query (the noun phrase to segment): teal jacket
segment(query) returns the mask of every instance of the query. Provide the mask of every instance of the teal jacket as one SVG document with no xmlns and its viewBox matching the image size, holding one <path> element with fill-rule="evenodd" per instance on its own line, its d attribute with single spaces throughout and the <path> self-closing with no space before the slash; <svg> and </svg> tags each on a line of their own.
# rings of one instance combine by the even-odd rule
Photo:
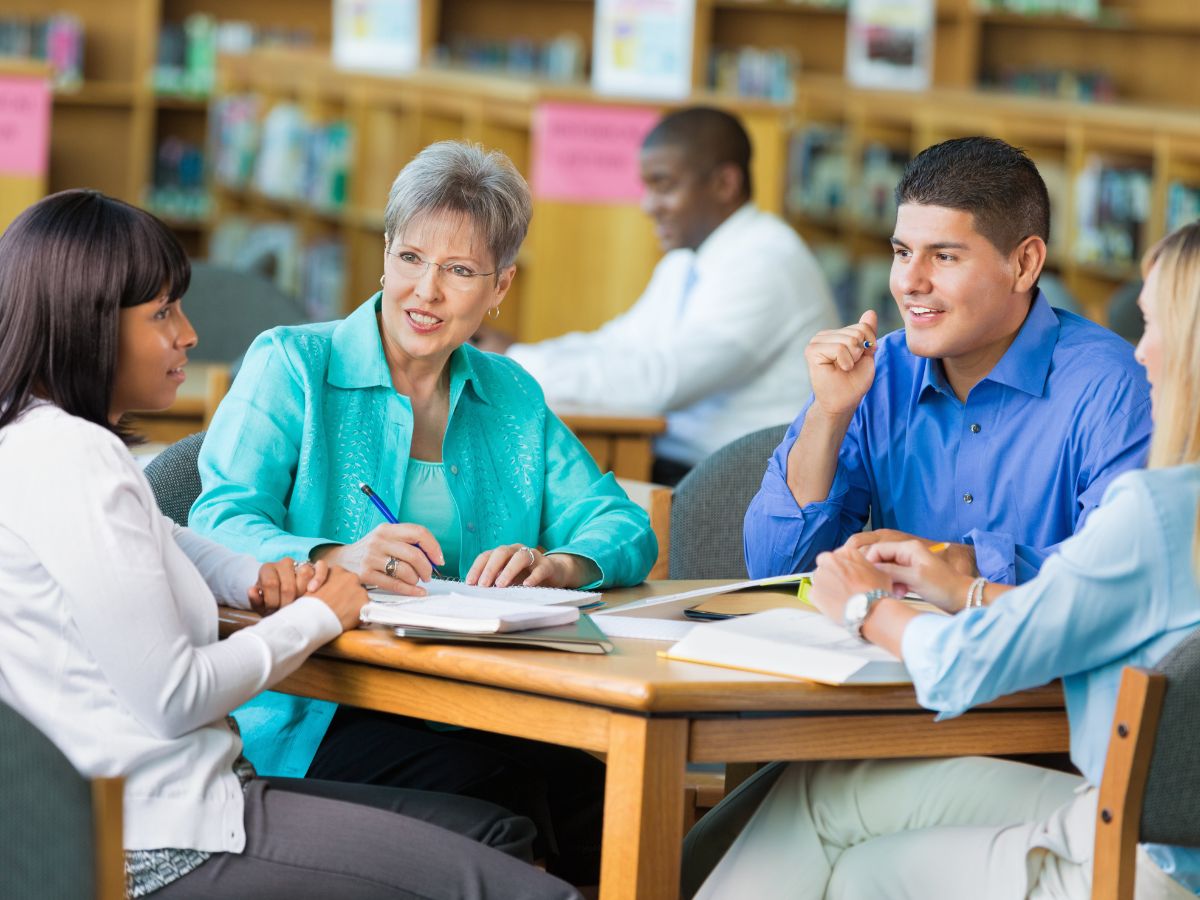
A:
<svg viewBox="0 0 1200 900">
<path fill-rule="evenodd" d="M 251 345 L 232 388 L 213 418 L 198 460 L 202 490 L 190 513 L 190 527 L 228 547 L 268 562 L 285 556 L 305 559 L 317 544 L 356 542 L 383 521 L 358 486 L 366 481 L 393 505 L 403 494 L 413 427 L 411 402 L 393 388 L 376 320 L 379 293 L 342 321 L 272 329 Z M 450 357 L 450 411 L 443 447 L 443 465 L 462 525 L 461 578 L 478 553 L 504 543 L 519 543 L 582 556 L 594 562 L 602 575 L 592 587 L 628 586 L 644 580 L 658 552 L 646 513 L 629 500 L 611 473 L 602 475 L 582 444 L 547 407 L 538 383 L 513 361 L 463 345 Z M 263 775 L 304 776 L 336 707 L 332 703 L 267 693 L 236 711 L 249 758 Z"/>
</svg>

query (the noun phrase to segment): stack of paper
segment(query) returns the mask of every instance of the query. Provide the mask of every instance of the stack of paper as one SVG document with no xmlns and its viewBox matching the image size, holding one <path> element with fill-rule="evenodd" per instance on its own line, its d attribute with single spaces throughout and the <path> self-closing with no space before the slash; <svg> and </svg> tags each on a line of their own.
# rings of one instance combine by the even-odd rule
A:
<svg viewBox="0 0 1200 900">
<path fill-rule="evenodd" d="M 454 593 L 427 597 L 406 599 L 392 595 L 386 600 L 376 598 L 365 606 L 359 616 L 364 623 L 432 629 L 471 634 L 489 634 L 518 631 L 566 624 L 576 621 L 580 615 L 577 607 L 522 603 Z"/>
</svg>

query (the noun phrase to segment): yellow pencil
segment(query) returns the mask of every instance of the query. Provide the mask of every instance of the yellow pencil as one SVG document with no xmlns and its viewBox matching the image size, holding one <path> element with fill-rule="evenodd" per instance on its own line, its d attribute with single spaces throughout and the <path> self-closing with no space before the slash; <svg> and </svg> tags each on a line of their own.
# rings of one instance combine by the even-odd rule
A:
<svg viewBox="0 0 1200 900">
<path fill-rule="evenodd" d="M 934 553 L 940 553 L 946 550 L 951 545 L 947 542 L 939 542 L 928 547 L 929 552 Z"/>
</svg>

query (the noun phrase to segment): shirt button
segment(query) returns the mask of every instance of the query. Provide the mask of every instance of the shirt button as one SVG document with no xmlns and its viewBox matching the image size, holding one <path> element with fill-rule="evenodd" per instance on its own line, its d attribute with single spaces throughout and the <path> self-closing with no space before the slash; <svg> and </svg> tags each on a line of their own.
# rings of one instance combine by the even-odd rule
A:
<svg viewBox="0 0 1200 900">
<path fill-rule="evenodd" d="M 452 464 L 450 467 L 450 471 L 452 475 L 457 475 L 459 471 L 457 465 Z"/>
<path fill-rule="evenodd" d="M 473 522 L 468 522 L 466 527 L 468 531 L 473 533 L 475 530 L 475 526 Z"/>
<path fill-rule="evenodd" d="M 981 426 L 977 423 L 975 423 L 970 425 L 970 432 L 978 434 L 981 430 Z"/>
<path fill-rule="evenodd" d="M 963 494 L 963 498 L 962 498 L 965 503 L 970 504 L 973 502 L 973 495 L 968 492 Z"/>
</svg>

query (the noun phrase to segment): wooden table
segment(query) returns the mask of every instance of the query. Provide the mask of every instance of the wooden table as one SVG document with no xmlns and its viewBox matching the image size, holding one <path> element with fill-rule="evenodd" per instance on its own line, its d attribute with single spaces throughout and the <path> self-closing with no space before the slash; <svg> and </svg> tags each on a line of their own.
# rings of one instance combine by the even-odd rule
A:
<svg viewBox="0 0 1200 900">
<path fill-rule="evenodd" d="M 608 766 L 601 873 L 601 900 L 675 900 L 678 895 L 683 819 L 684 770 L 687 762 L 754 762 L 781 759 L 808 760 L 1055 752 L 1067 749 L 1068 737 L 1060 687 L 1053 685 L 1005 698 L 941 724 L 916 704 L 911 687 L 833 688 L 804 682 L 658 658 L 661 643 L 617 639 L 615 653 L 600 657 L 556 652 L 426 644 L 397 639 L 385 630 L 361 630 L 343 635 L 277 686 L 282 691 L 606 753 Z M 704 583 L 663 581 L 605 595 L 610 604 L 689 589 Z M 223 634 L 257 620 L 254 614 L 222 610 Z"/>
</svg>

